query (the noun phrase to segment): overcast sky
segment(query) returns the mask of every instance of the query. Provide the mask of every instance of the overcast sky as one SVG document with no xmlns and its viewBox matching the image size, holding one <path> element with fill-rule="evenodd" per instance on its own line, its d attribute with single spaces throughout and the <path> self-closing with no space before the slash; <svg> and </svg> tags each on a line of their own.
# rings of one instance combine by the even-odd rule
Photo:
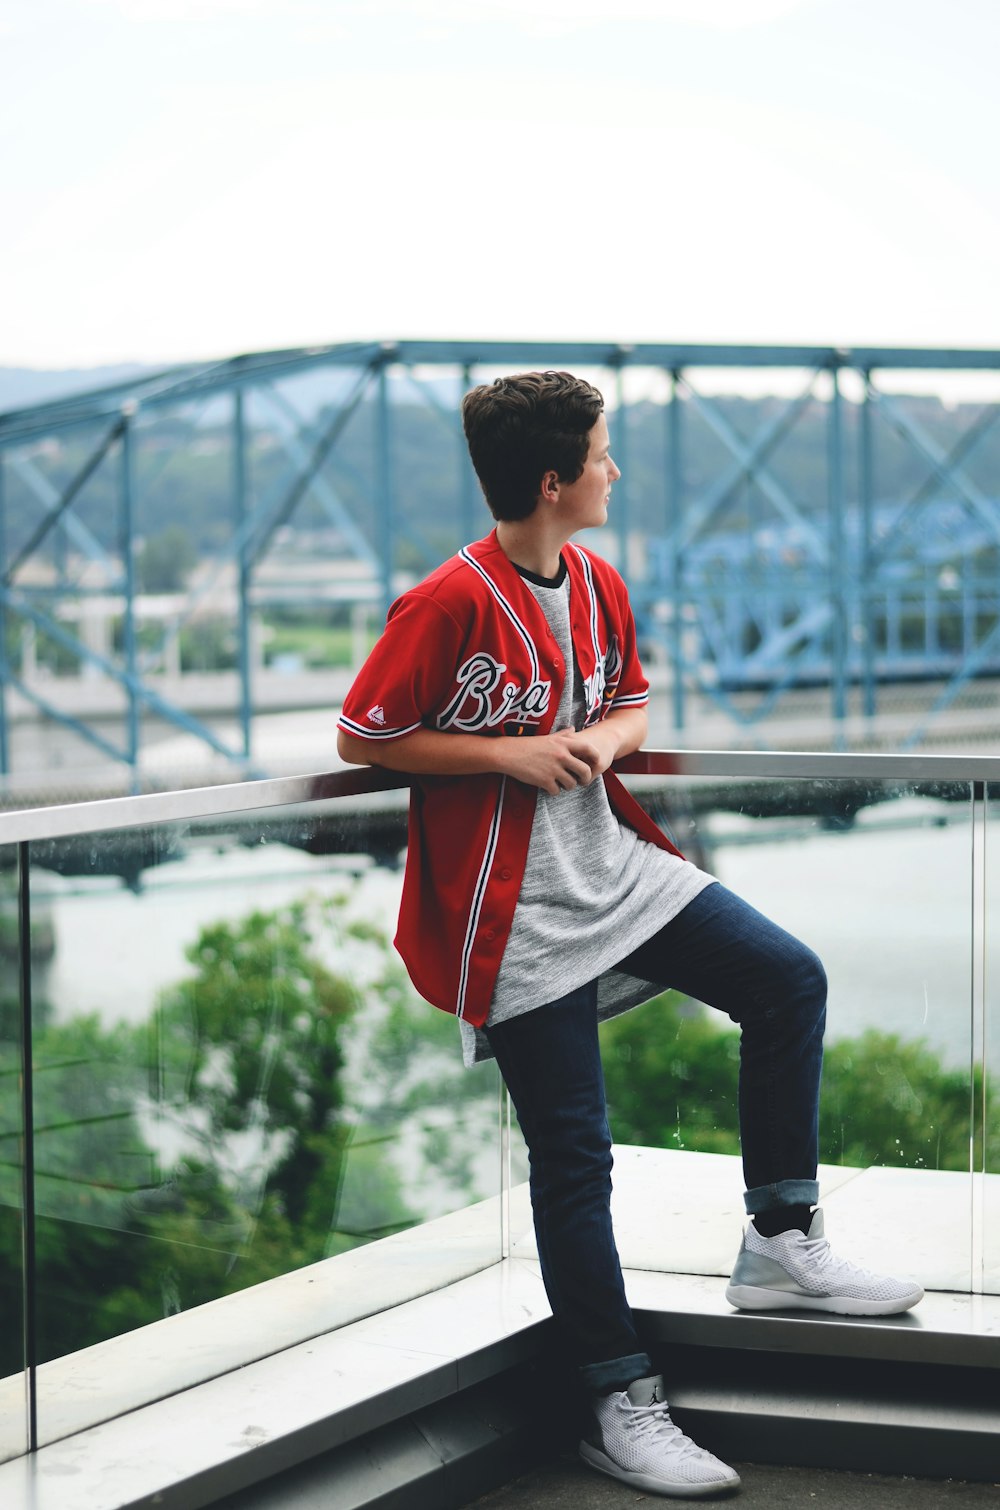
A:
<svg viewBox="0 0 1000 1510">
<path fill-rule="evenodd" d="M 361 338 L 446 336 L 1000 346 L 1000 172 L 998 166 L 1000 4 L 993 0 L 395 0 L 1 0 L 0 93 L 3 306 L 0 365 L 67 366 L 135 359 L 154 362 Z"/>
</svg>

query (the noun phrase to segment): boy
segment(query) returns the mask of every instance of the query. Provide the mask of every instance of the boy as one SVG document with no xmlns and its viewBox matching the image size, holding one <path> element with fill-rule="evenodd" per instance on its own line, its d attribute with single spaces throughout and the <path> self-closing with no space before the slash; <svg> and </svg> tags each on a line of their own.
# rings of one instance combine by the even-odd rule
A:
<svg viewBox="0 0 1000 1510">
<path fill-rule="evenodd" d="M 924 1293 L 912 1282 L 878 1277 L 833 1257 L 825 1240 L 816 1183 L 818 1096 L 826 990 L 823 967 L 811 952 L 679 855 L 609 768 L 646 739 L 647 686 L 636 652 L 634 624 L 624 583 L 612 567 L 571 541 L 578 530 L 604 525 L 618 469 L 611 457 L 602 397 L 592 385 L 563 372 L 506 377 L 468 392 L 461 408 L 471 457 L 497 527 L 489 537 L 465 548 L 392 606 L 386 629 L 347 696 L 337 744 L 344 760 L 413 773 L 408 854 L 396 944 L 421 995 L 459 1018 L 467 1063 L 495 1054 L 529 1148 L 531 1198 L 542 1274 L 553 1314 L 592 1401 L 593 1423 L 579 1450 L 585 1461 L 637 1488 L 668 1496 L 713 1494 L 739 1487 L 736 1473 L 683 1435 L 668 1415 L 662 1380 L 640 1345 L 625 1295 L 610 1219 L 611 1158 L 597 1030 L 598 1020 L 672 987 L 728 1013 L 742 1027 L 739 1108 L 748 1225 L 726 1297 L 749 1310 L 794 1306 L 853 1314 L 890 1314 L 912 1307 Z"/>
</svg>

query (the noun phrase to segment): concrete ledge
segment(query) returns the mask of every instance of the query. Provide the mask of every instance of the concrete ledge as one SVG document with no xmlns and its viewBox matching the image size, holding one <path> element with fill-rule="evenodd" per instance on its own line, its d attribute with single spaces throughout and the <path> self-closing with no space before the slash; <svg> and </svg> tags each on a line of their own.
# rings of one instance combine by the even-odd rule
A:
<svg viewBox="0 0 1000 1510">
<path fill-rule="evenodd" d="M 0 1467 L 0 1501 L 7 1510 L 118 1510 L 147 1505 L 193 1510 L 242 1492 L 264 1480 L 478 1384 L 534 1356 L 540 1347 L 539 1331 L 549 1312 L 540 1281 L 524 1264 L 508 1261 L 410 1302 L 300 1344 L 63 1439 Z"/>
<path fill-rule="evenodd" d="M 497 1197 L 330 1259 L 297 1270 L 41 1365 L 37 1371 L 37 1403 L 40 1440 L 46 1445 L 227 1374 L 316 1337 L 331 1334 L 369 1316 L 439 1289 L 497 1263 L 501 1252 L 501 1211 Z M 25 1385 L 21 1374 L 0 1381 L 0 1459 L 22 1451 Z"/>
<path fill-rule="evenodd" d="M 471 1500 L 535 1466 L 559 1443 L 572 1441 L 573 1429 L 564 1388 L 560 1395 L 546 1367 L 528 1364 L 432 1405 L 247 1491 L 218 1501 L 214 1510 L 369 1510 L 458 1510 Z"/>
</svg>

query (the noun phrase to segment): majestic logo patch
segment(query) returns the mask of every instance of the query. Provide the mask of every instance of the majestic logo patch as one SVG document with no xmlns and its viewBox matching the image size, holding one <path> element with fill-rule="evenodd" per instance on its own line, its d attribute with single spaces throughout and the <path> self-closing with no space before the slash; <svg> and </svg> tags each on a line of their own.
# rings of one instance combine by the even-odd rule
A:
<svg viewBox="0 0 1000 1510">
<path fill-rule="evenodd" d="M 380 726 L 385 724 L 385 717 L 384 710 L 381 705 L 374 705 L 368 712 L 366 716 L 369 721 Z"/>
<path fill-rule="evenodd" d="M 513 722 L 520 724 L 540 720 L 550 707 L 551 681 L 531 681 L 525 688 L 511 679 L 500 685 L 507 667 L 485 652 L 478 652 L 465 661 L 456 673 L 457 691 L 437 720 L 439 729 L 452 728 L 462 731 L 471 732 Z"/>
</svg>

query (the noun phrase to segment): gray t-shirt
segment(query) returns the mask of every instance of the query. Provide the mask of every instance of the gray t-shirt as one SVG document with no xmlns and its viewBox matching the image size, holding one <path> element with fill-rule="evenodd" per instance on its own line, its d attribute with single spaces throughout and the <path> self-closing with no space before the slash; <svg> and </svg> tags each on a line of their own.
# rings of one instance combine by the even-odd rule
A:
<svg viewBox="0 0 1000 1510">
<path fill-rule="evenodd" d="M 587 982 L 602 977 L 673 918 L 714 878 L 677 856 L 643 840 L 635 831 L 621 824 L 611 808 L 603 780 L 555 794 L 538 793 L 525 870 L 510 934 L 495 984 L 487 1023 L 491 1026 L 545 1005 Z M 538 578 L 524 578 L 542 608 L 559 645 L 568 673 L 552 730 L 583 726 L 585 712 L 582 679 L 574 657 L 570 621 L 570 581 L 564 573 L 557 585 L 543 585 Z M 612 1016 L 663 988 L 620 974 L 616 981 L 600 982 L 599 1015 Z M 463 1054 L 469 1064 L 492 1055 L 485 1034 L 462 1021 Z"/>
</svg>

